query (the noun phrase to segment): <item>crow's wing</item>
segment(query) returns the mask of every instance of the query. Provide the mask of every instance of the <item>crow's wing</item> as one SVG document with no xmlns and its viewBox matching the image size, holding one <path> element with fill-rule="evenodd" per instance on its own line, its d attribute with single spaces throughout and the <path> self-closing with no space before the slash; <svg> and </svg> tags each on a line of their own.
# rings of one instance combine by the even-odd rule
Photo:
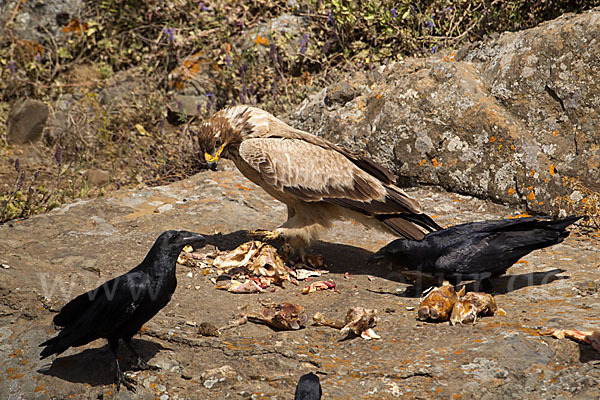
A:
<svg viewBox="0 0 600 400">
<path fill-rule="evenodd" d="M 58 326 L 65 327 L 72 324 L 86 315 L 92 317 L 101 315 L 103 310 L 107 312 L 112 312 L 119 311 L 118 308 L 124 305 L 130 305 L 129 308 L 136 308 L 136 304 L 146 295 L 148 281 L 147 275 L 141 271 L 134 270 L 106 282 L 94 289 L 80 295 L 65 305 L 58 314 L 54 317 L 53 322 Z"/>
<path fill-rule="evenodd" d="M 565 231 L 542 229 L 525 230 L 485 233 L 473 233 L 465 236 L 461 244 L 457 246 L 448 246 L 444 254 L 437 259 L 436 270 L 443 271 L 465 273 L 480 273 L 484 272 L 499 273 L 504 272 L 512 265 L 521 258 L 533 251 L 559 243 L 565 238 Z"/>
<path fill-rule="evenodd" d="M 470 235 L 463 237 L 459 243 L 455 242 L 453 246 L 447 246 L 445 250 L 436 261 L 436 271 L 449 273 L 453 272 L 467 274 L 475 274 L 479 273 L 505 270 L 518 260 L 519 256 L 513 261 L 515 248 L 518 244 L 516 240 L 509 235 L 478 233 L 471 233 Z M 500 235 L 501 239 L 497 239 Z"/>
<path fill-rule="evenodd" d="M 150 282 L 147 275 L 144 271 L 132 271 L 106 282 L 97 288 L 79 296 L 67 304 L 54 320 L 57 325 L 64 327 L 57 336 L 39 345 L 48 347 L 40 353 L 43 358 L 55 353 L 60 353 L 72 346 L 80 346 L 98 338 L 107 337 L 119 330 L 122 324 L 129 320 L 139 307 L 146 301 L 150 288 Z"/>
<path fill-rule="evenodd" d="M 103 296 L 98 296 L 99 301 L 96 302 L 95 312 L 91 313 L 90 320 L 94 327 L 95 332 L 101 337 L 105 337 L 111 333 L 119 330 L 120 326 L 131 318 L 131 317 L 143 304 L 147 300 L 147 296 L 151 286 L 148 275 L 143 271 L 133 271 L 117 278 L 116 287 L 112 293 L 109 288 L 106 289 Z"/>
<path fill-rule="evenodd" d="M 535 229 L 544 229 L 557 231 L 561 231 L 583 217 L 571 216 L 564 219 L 558 220 L 543 219 L 538 217 L 530 217 L 496 220 L 482 221 L 463 224 L 449 227 L 442 231 L 432 233 L 432 235 L 444 235 L 444 231 L 451 232 L 455 234 L 472 234 L 480 232 L 496 232 L 519 231 L 531 231 Z"/>
<path fill-rule="evenodd" d="M 535 217 L 527 217 L 525 218 L 520 218 L 497 220 L 480 221 L 451 226 L 442 231 L 438 231 L 431 234 L 433 236 L 438 235 L 444 237 L 448 237 L 454 235 L 472 235 L 477 233 L 494 232 L 513 230 L 527 230 L 532 229 L 541 221 Z"/>
</svg>

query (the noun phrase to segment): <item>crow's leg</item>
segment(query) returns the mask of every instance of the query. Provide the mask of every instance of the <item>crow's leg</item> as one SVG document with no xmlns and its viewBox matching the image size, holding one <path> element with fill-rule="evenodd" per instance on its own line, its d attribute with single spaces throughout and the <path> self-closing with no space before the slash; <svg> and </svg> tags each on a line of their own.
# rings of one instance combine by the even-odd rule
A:
<svg viewBox="0 0 600 400">
<path fill-rule="evenodd" d="M 132 345 L 130 340 L 124 340 L 125 343 L 130 350 L 137 358 L 136 362 L 132 367 L 133 369 L 138 370 L 156 370 L 160 369 L 159 367 L 147 364 L 147 362 L 143 360 L 139 353 L 138 353 Z"/>
<path fill-rule="evenodd" d="M 115 363 L 116 369 L 116 378 L 115 382 L 117 390 L 117 393 L 120 389 L 121 382 L 129 391 L 136 392 L 135 384 L 138 383 L 132 378 L 126 375 L 121 371 L 117 355 L 119 342 L 117 338 L 116 340 L 110 340 L 109 343 L 110 348 L 114 356 Z"/>
</svg>

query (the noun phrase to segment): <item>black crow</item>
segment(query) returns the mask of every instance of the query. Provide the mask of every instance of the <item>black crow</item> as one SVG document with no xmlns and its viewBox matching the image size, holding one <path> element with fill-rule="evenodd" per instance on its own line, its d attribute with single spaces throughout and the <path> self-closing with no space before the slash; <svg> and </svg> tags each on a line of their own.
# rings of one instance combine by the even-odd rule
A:
<svg viewBox="0 0 600 400">
<path fill-rule="evenodd" d="M 204 237 L 193 232 L 169 230 L 160 235 L 142 262 L 132 270 L 105 283 L 95 289 L 80 295 L 67 303 L 53 319 L 54 324 L 62 328 L 58 335 L 42 343 L 40 347 L 45 346 L 41 353 L 42 359 L 53 354 L 59 354 L 71 347 L 81 346 L 99 338 L 106 338 L 114 356 L 117 374 L 116 379 L 117 391 L 122 383 L 130 390 L 135 391 L 135 380 L 124 375 L 120 369 L 117 357 L 119 339 L 123 339 L 126 345 L 137 357 L 136 368 L 143 369 L 149 368 L 132 346 L 131 339 L 143 325 L 167 305 L 176 288 L 176 265 L 178 256 L 185 245 L 199 245 L 204 243 Z"/>
<path fill-rule="evenodd" d="M 309 373 L 300 377 L 295 393 L 295 400 L 317 400 L 321 399 L 322 393 L 319 377 L 313 373 Z"/>
<path fill-rule="evenodd" d="M 440 276 L 456 284 L 463 280 L 475 279 L 480 280 L 485 279 L 484 284 L 490 285 L 488 278 L 504 274 L 510 266 L 532 251 L 554 245 L 563 241 L 570 233 L 565 229 L 582 217 L 573 216 L 560 220 L 545 220 L 535 217 L 475 222 L 452 226 L 445 229 L 429 233 L 421 240 L 396 239 L 371 256 L 370 262 L 386 260 L 403 268 L 429 275 Z"/>
</svg>

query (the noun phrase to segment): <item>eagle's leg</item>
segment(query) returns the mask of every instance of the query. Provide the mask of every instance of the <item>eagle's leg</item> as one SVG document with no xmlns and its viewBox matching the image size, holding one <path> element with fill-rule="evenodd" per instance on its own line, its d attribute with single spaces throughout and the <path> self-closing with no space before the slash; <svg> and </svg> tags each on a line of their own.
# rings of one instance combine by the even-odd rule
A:
<svg viewBox="0 0 600 400">
<path fill-rule="evenodd" d="M 109 345 L 114 357 L 115 364 L 116 368 L 116 377 L 115 381 L 117 392 L 120 390 L 120 386 L 121 382 L 129 391 L 135 392 L 136 390 L 135 386 L 137 382 L 132 378 L 126 375 L 121 371 L 117 355 L 119 342 L 119 338 L 114 340 L 109 340 Z"/>
<path fill-rule="evenodd" d="M 130 341 L 131 340 L 124 340 L 125 343 L 130 350 L 136 357 L 137 358 L 136 363 L 131 367 L 135 370 L 159 370 L 160 368 L 156 366 L 147 364 L 147 362 L 143 360 L 139 353 L 138 353 L 132 345 Z"/>
</svg>

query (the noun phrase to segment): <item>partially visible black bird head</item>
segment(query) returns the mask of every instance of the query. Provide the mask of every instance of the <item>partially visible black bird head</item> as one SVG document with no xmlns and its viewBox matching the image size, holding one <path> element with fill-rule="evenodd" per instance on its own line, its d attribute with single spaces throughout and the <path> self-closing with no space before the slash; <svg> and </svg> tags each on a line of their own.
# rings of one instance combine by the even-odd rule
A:
<svg viewBox="0 0 600 400">
<path fill-rule="evenodd" d="M 389 259 L 400 255 L 409 253 L 412 250 L 411 245 L 413 241 L 405 239 L 396 239 L 373 254 L 368 258 L 367 262 L 370 264 L 376 264 Z"/>
<path fill-rule="evenodd" d="M 178 255 L 186 245 L 190 245 L 193 247 L 198 247 L 204 245 L 206 242 L 205 237 L 197 233 L 180 230 L 170 230 L 162 233 L 156 241 L 156 245 L 162 250 L 174 254 Z"/>
<path fill-rule="evenodd" d="M 321 399 L 322 393 L 319 377 L 311 372 L 300 377 L 295 393 L 295 400 L 317 400 Z"/>
</svg>

